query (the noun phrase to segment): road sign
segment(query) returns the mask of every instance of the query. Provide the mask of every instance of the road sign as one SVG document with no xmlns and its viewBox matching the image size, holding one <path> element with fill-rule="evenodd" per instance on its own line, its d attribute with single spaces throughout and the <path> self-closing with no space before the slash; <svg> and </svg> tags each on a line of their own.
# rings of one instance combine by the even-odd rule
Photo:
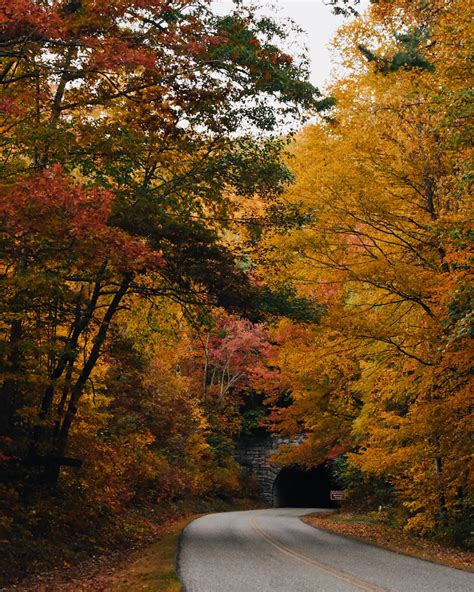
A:
<svg viewBox="0 0 474 592">
<path fill-rule="evenodd" d="M 346 495 L 344 490 L 331 490 L 330 493 L 330 500 L 333 501 L 340 501 L 345 499 Z"/>
</svg>

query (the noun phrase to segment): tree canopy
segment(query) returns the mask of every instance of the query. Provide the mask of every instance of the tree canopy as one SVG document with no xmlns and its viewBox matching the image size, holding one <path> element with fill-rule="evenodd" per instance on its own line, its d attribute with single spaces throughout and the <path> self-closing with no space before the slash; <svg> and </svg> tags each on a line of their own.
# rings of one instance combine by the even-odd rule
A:
<svg viewBox="0 0 474 592">
<path fill-rule="evenodd" d="M 286 49 L 289 31 L 250 3 L 238 0 L 226 15 L 215 14 L 211 0 L 0 0 L 0 469 L 0 522 L 10 540 L 27 549 L 22 556 L 26 565 L 39 551 L 30 545 L 35 536 L 58 551 L 65 537 L 80 534 L 96 549 L 97 539 L 129 536 L 143 507 L 176 516 L 191 500 L 255 493 L 251 479 L 242 475 L 232 455 L 236 437 L 264 432 L 299 437 L 297 446 L 282 446 L 273 461 L 282 465 L 332 465 L 348 493 L 348 503 L 371 510 L 389 502 L 392 521 L 407 529 L 467 545 L 471 488 L 469 427 L 472 420 L 472 209 L 471 42 L 468 36 L 471 7 L 467 0 L 374 0 L 363 14 L 357 0 L 328 1 L 336 13 L 347 15 L 332 45 L 342 65 L 325 96 L 310 84 L 308 59 Z"/>
</svg>

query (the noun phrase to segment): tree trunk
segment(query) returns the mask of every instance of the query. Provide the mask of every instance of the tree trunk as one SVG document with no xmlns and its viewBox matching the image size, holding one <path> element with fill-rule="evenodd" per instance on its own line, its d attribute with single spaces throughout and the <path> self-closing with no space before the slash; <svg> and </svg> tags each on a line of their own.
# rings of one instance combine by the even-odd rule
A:
<svg viewBox="0 0 474 592">
<path fill-rule="evenodd" d="M 70 429 L 77 413 L 77 406 L 83 391 L 85 385 L 98 359 L 109 329 L 110 323 L 127 291 L 132 279 L 132 274 L 127 273 L 123 279 L 119 289 L 115 294 L 103 318 L 91 351 L 85 364 L 71 391 L 66 413 L 63 420 L 54 443 L 54 456 L 58 458 L 62 458 L 66 450 Z M 55 484 L 59 477 L 60 466 L 56 462 L 56 466 L 52 466 L 47 476 L 49 481 Z"/>
<path fill-rule="evenodd" d="M 441 525 L 447 521 L 448 516 L 446 504 L 446 499 L 444 491 L 444 487 L 442 482 L 443 472 L 443 463 L 442 458 L 438 451 L 439 451 L 439 439 L 437 436 L 435 439 L 435 446 L 437 450 L 435 457 L 435 469 L 437 481 L 438 488 L 437 492 L 438 510 L 439 518 Z"/>
<path fill-rule="evenodd" d="M 10 328 L 10 337 L 9 341 L 10 349 L 9 355 L 7 356 L 4 370 L 7 375 L 4 380 L 1 391 L 0 402 L 0 433 L 5 434 L 11 430 L 15 413 L 20 403 L 17 385 L 18 380 L 17 376 L 19 372 L 21 360 L 20 341 L 22 337 L 23 328 L 21 319 L 17 318 L 11 321 Z M 22 301 L 18 293 L 13 300 L 11 310 L 16 315 L 21 315 L 22 311 Z M 17 275 L 23 275 L 26 270 L 26 256 L 23 252 L 19 258 L 17 270 Z"/>
<path fill-rule="evenodd" d="M 18 374 L 20 363 L 20 351 L 18 345 L 22 335 L 22 324 L 21 320 L 15 320 L 11 322 L 10 335 L 10 353 L 4 370 L 8 374 L 3 383 L 0 400 L 0 434 L 7 434 L 11 428 L 16 410 L 19 404 L 17 389 L 17 381 L 16 374 Z"/>
</svg>

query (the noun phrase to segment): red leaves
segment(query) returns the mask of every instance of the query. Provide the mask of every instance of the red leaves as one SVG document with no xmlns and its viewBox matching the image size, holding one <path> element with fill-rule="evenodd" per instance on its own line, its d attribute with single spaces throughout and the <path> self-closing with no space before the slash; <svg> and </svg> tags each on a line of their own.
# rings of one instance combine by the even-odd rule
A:
<svg viewBox="0 0 474 592">
<path fill-rule="evenodd" d="M 223 363 L 230 359 L 233 359 L 233 364 L 243 369 L 246 365 L 246 361 L 256 355 L 264 353 L 269 347 L 267 335 L 265 330 L 261 324 L 253 324 L 248 320 L 225 316 L 218 318 L 217 333 L 222 336 L 214 337 L 210 340 L 210 350 L 212 358 L 219 363 Z"/>
<path fill-rule="evenodd" d="M 34 0 L 0 0 L 0 34 L 3 40 L 9 40 L 21 37 L 26 37 L 32 39 L 50 35 L 57 31 L 60 22 L 56 14 L 51 8 L 47 8 Z"/>
<path fill-rule="evenodd" d="M 212 334 L 208 335 L 205 346 L 206 376 L 209 391 L 217 395 L 218 399 L 222 399 L 229 393 L 237 394 L 251 390 L 265 391 L 273 388 L 278 379 L 277 372 L 266 367 L 266 363 L 273 349 L 264 325 L 252 323 L 248 320 L 226 315 L 218 312 L 216 326 Z"/>
<path fill-rule="evenodd" d="M 154 69 L 157 64 L 157 59 L 156 52 L 142 48 L 138 49 L 134 48 L 126 41 L 120 39 L 112 38 L 105 41 L 100 41 L 100 48 L 92 56 L 90 62 L 90 66 L 98 69 L 117 70 L 123 68 L 136 68 L 141 67 L 147 69 Z"/>
<path fill-rule="evenodd" d="M 20 114 L 23 110 L 20 106 L 17 101 L 10 97 L 6 97 L 0 100 L 0 112 L 3 116 L 8 115 L 12 115 L 16 116 Z"/>
<path fill-rule="evenodd" d="M 59 223 L 63 232 L 69 226 L 69 234 L 84 237 L 87 233 L 86 228 L 90 231 L 100 226 L 109 215 L 112 195 L 104 190 L 93 190 L 85 191 L 77 185 L 72 183 L 64 176 L 61 167 L 55 166 L 27 180 L 21 180 L 15 185 L 11 187 L 5 187 L 0 197 L 0 218 L 10 233 L 19 236 L 30 233 L 51 232 L 57 232 Z M 61 225 L 66 223 L 66 228 Z"/>
<path fill-rule="evenodd" d="M 0 223 L 5 232 L 12 240 L 10 247 L 14 250 L 27 249 L 30 255 L 37 257 L 46 249 L 55 251 L 93 266 L 95 262 L 100 265 L 103 259 L 107 259 L 121 271 L 138 270 L 145 268 L 155 268 L 163 263 L 161 253 L 153 252 L 143 241 L 131 237 L 122 230 L 109 226 L 108 221 L 114 196 L 106 190 L 93 188 L 85 188 L 67 178 L 60 166 L 55 166 L 27 180 L 23 180 L 10 187 L 4 187 L 0 195 Z"/>
</svg>

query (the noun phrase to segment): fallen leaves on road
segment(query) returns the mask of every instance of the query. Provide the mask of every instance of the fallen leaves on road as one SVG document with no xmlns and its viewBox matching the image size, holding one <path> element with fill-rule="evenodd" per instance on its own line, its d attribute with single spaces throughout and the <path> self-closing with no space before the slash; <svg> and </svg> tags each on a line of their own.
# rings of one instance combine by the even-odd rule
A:
<svg viewBox="0 0 474 592">
<path fill-rule="evenodd" d="M 359 516 L 347 513 L 318 513 L 303 517 L 303 521 L 312 526 L 355 538 L 370 544 L 376 545 L 392 551 L 412 556 L 417 558 L 447 565 L 454 568 L 474 571 L 474 553 L 447 546 L 411 535 L 400 530 L 383 524 L 370 523 L 365 516 Z"/>
</svg>

